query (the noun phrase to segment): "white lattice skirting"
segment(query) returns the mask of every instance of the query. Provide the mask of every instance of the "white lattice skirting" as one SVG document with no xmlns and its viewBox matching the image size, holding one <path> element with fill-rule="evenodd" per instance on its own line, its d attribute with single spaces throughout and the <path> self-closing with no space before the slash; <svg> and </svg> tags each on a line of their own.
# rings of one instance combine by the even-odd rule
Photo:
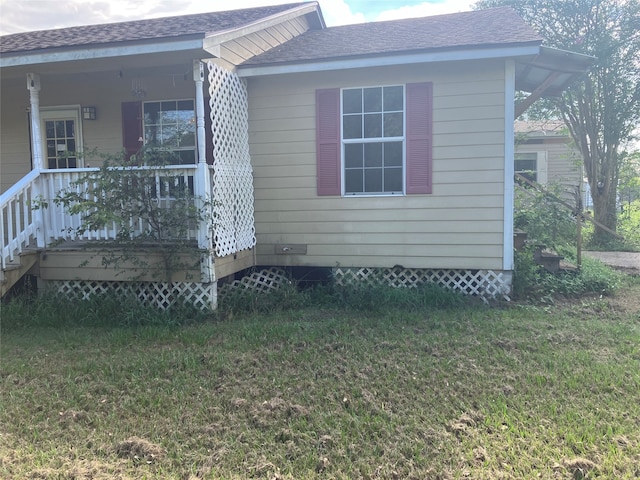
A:
<svg viewBox="0 0 640 480">
<path fill-rule="evenodd" d="M 379 285 L 384 284 L 396 287 L 410 287 L 414 288 L 427 283 L 433 283 L 457 292 L 469 295 L 476 295 L 485 299 L 489 298 L 493 299 L 500 298 L 508 300 L 511 287 L 511 281 L 512 277 L 510 272 L 498 272 L 490 270 L 453 270 L 390 268 L 346 268 L 338 267 L 333 270 L 333 275 L 337 285 L 361 284 L 372 285 Z"/>
<path fill-rule="evenodd" d="M 291 281 L 285 270 L 275 267 L 252 272 L 238 280 L 222 285 L 218 292 L 218 299 L 222 304 L 229 295 L 235 291 L 248 291 L 260 293 L 266 293 L 271 292 L 286 284 L 290 284 Z"/>
<path fill-rule="evenodd" d="M 141 304 L 165 310 L 178 303 L 190 304 L 199 309 L 204 311 L 216 309 L 217 303 L 217 287 L 215 283 L 207 284 L 192 282 L 129 282 L 107 281 L 87 281 L 76 280 L 72 281 L 47 281 L 47 289 L 64 298 L 69 299 L 86 300 L 96 295 L 107 294 L 135 297 Z"/>
</svg>

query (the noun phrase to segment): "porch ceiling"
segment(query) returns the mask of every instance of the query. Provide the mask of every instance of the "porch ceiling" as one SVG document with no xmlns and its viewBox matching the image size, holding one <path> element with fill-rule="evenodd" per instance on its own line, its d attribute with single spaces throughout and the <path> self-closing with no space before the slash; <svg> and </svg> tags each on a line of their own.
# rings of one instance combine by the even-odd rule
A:
<svg viewBox="0 0 640 480">
<path fill-rule="evenodd" d="M 539 98 L 559 96 L 567 88 L 586 74 L 597 59 L 591 56 L 562 50 L 549 47 L 541 46 L 539 54 L 534 57 L 517 61 L 515 75 L 516 89 L 531 93 L 528 97 L 517 106 L 515 114 L 516 118 L 520 115 Z"/>
</svg>

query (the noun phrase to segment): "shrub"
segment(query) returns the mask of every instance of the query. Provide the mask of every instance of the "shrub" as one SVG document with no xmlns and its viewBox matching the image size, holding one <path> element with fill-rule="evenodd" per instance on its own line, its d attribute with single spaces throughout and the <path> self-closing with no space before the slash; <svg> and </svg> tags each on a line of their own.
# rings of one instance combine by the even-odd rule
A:
<svg viewBox="0 0 640 480">
<path fill-rule="evenodd" d="M 515 267 L 513 287 L 514 298 L 544 299 L 546 301 L 552 301 L 555 296 L 577 296 L 594 293 L 602 295 L 608 295 L 621 285 L 622 275 L 599 261 L 591 258 L 583 258 L 580 271 L 555 274 L 551 274 L 535 263 L 531 249 L 529 248 L 515 253 Z M 560 251 L 568 260 L 575 262 L 575 252 L 566 247 Z"/>
</svg>

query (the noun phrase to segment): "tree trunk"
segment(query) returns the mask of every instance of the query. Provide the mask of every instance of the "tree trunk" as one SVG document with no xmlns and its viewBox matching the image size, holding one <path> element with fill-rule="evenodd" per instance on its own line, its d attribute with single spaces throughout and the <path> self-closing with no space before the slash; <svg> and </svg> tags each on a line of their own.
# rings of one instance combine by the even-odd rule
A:
<svg viewBox="0 0 640 480">
<path fill-rule="evenodd" d="M 615 189 L 602 189 L 598 189 L 597 185 L 590 185 L 594 211 L 594 219 L 611 230 L 616 231 L 617 219 Z M 596 224 L 592 243 L 596 246 L 601 247 L 606 247 L 610 245 L 613 238 L 611 234 Z"/>
</svg>

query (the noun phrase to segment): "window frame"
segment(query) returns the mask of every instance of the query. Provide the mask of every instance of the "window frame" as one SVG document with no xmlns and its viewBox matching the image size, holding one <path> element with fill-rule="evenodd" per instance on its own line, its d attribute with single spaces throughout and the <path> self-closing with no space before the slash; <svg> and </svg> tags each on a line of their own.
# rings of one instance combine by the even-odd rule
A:
<svg viewBox="0 0 640 480">
<path fill-rule="evenodd" d="M 341 177 L 341 197 L 379 197 L 383 196 L 396 197 L 406 195 L 406 176 L 407 168 L 406 161 L 407 117 L 407 85 L 403 83 L 346 87 L 340 88 L 339 103 L 339 130 Z M 347 192 L 346 170 L 346 145 L 352 145 L 381 144 L 384 151 L 384 143 L 401 143 L 401 162 L 400 166 L 385 167 L 383 159 L 382 170 L 382 182 L 384 186 L 384 173 L 386 168 L 401 169 L 400 176 L 402 187 L 400 191 L 376 191 Z M 384 88 L 402 87 L 402 110 L 390 110 L 389 113 L 400 113 L 402 120 L 402 136 L 384 136 L 384 92 Z M 344 92 L 350 90 L 360 90 L 363 105 L 362 112 L 354 112 L 362 117 L 362 136 L 358 138 L 345 138 L 344 131 L 344 124 L 345 116 L 355 115 L 353 112 L 344 113 Z M 365 137 L 364 124 L 364 118 L 367 113 L 381 113 L 382 137 Z M 381 107 L 380 112 L 365 112 L 364 107 L 364 90 L 382 88 Z M 362 169 L 363 177 L 367 168 L 364 164 L 365 160 L 363 155 L 363 164 Z M 364 177 L 363 179 L 363 191 L 365 188 Z"/>
<path fill-rule="evenodd" d="M 535 182 L 541 185 L 548 185 L 548 166 L 547 151 L 534 151 L 530 150 L 528 151 L 516 151 L 514 154 L 514 172 L 522 175 L 522 172 L 533 172 L 535 175 Z M 534 158 L 524 159 L 517 156 L 526 156 L 535 157 L 535 170 L 520 170 L 516 168 L 516 162 L 519 160 L 534 160 Z"/>
<path fill-rule="evenodd" d="M 194 163 L 186 163 L 182 162 L 174 165 L 195 165 L 199 162 L 198 155 L 197 124 L 196 98 L 178 98 L 176 99 L 169 99 L 142 101 L 141 104 L 141 124 L 143 143 L 146 146 L 150 146 L 160 151 L 173 152 L 193 152 Z M 192 102 L 194 127 L 193 134 L 194 142 L 193 146 L 185 147 L 177 147 L 161 145 L 150 145 L 149 140 L 147 137 L 147 124 L 145 121 L 145 107 L 150 104 L 157 104 L 161 106 L 163 103 L 174 102 L 176 106 L 176 112 L 180 102 L 184 102 L 187 101 Z M 161 123 L 159 124 L 152 124 L 155 125 L 162 125 Z"/>
</svg>

